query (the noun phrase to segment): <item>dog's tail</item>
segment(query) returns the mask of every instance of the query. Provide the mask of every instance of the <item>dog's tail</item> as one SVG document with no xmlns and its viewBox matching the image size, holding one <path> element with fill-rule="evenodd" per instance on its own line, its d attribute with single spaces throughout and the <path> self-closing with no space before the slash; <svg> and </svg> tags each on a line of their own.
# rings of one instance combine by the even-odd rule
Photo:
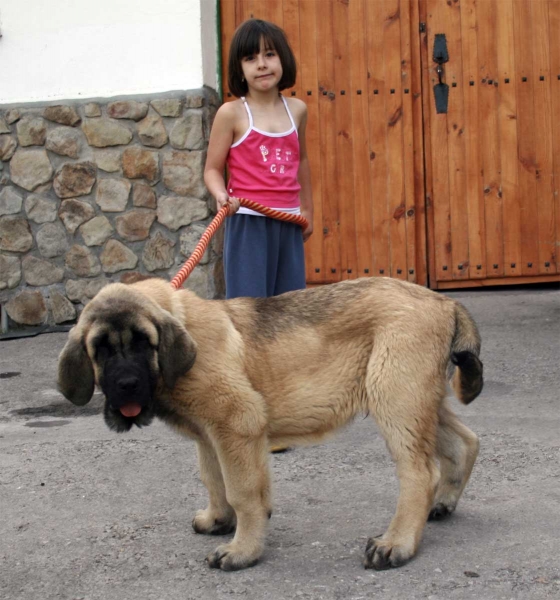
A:
<svg viewBox="0 0 560 600">
<path fill-rule="evenodd" d="M 483 365 L 479 358 L 481 343 L 480 336 L 476 324 L 466 308 L 459 303 L 455 303 L 455 327 L 450 358 L 451 363 L 455 366 L 451 375 L 451 385 L 458 399 L 464 404 L 470 404 L 480 393 L 483 386 Z"/>
</svg>

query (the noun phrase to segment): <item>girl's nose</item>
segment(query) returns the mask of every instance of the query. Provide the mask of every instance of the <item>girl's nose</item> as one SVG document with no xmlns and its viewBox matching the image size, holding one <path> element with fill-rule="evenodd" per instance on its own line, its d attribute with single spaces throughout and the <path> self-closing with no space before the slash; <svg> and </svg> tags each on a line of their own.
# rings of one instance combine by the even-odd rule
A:
<svg viewBox="0 0 560 600">
<path fill-rule="evenodd" d="M 262 67 L 265 66 L 265 60 L 263 55 L 259 54 L 257 57 L 257 63 L 258 67 Z"/>
</svg>

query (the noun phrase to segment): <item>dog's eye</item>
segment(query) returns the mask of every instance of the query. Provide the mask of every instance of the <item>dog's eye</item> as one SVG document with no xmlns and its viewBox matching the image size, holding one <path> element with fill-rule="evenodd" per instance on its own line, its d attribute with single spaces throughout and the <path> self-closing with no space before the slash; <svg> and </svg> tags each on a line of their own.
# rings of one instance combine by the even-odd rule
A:
<svg viewBox="0 0 560 600">
<path fill-rule="evenodd" d="M 144 350 L 152 347 L 149 339 L 147 335 L 142 332 L 138 331 L 132 331 L 132 338 L 131 347 L 136 350 Z"/>
<path fill-rule="evenodd" d="M 107 336 L 103 336 L 94 342 L 95 356 L 96 360 L 100 360 L 110 355 L 113 350 L 112 345 L 111 345 Z"/>
</svg>

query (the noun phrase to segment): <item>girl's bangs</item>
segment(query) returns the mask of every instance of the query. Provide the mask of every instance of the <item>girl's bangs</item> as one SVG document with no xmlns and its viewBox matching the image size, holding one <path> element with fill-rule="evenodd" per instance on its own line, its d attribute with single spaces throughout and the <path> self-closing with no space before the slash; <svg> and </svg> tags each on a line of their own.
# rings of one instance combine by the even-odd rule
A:
<svg viewBox="0 0 560 600">
<path fill-rule="evenodd" d="M 248 31 L 246 37 L 240 41 L 239 48 L 239 58 L 245 58 L 259 53 L 261 49 L 261 41 L 264 45 L 265 51 L 272 50 L 276 50 L 275 45 L 270 34 L 260 31 L 259 32 L 256 28 Z"/>
</svg>

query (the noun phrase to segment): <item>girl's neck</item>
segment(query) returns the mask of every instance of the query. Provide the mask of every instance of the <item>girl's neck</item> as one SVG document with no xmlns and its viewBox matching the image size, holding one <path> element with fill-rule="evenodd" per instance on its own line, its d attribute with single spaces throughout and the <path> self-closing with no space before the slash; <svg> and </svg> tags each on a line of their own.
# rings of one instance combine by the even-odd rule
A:
<svg viewBox="0 0 560 600">
<path fill-rule="evenodd" d="M 263 107 L 272 106 L 276 105 L 280 100 L 280 93 L 277 88 L 274 88 L 265 92 L 253 91 L 249 89 L 245 97 L 246 99 L 251 101 L 252 104 Z"/>
</svg>

